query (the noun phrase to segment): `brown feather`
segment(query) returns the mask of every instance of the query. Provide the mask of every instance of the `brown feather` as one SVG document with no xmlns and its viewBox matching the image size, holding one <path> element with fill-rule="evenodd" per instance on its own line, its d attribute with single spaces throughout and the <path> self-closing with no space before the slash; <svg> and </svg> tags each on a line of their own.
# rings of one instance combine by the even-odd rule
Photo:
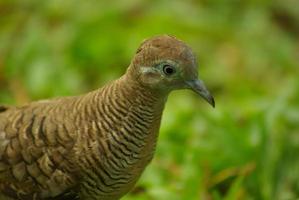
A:
<svg viewBox="0 0 299 200">
<path fill-rule="evenodd" d="M 162 83 L 161 89 L 142 82 L 142 67 L 155 67 L 155 63 L 162 60 L 172 60 L 182 67 L 182 77 L 197 77 L 196 60 L 190 48 L 182 42 L 173 37 L 165 35 L 146 40 L 139 48 L 126 73 L 119 79 L 97 90 L 81 96 L 60 98 L 51 100 L 33 102 L 21 107 L 14 107 L 0 106 L 0 193 L 7 198 L 24 200 L 29 199 L 80 199 L 92 199 L 111 200 L 118 199 L 131 190 L 145 168 L 153 157 L 163 110 L 169 91 Z M 155 74 L 152 78 L 159 78 L 159 74 Z M 167 84 L 171 84 L 167 78 Z M 173 81 L 176 85 L 178 80 Z"/>
</svg>

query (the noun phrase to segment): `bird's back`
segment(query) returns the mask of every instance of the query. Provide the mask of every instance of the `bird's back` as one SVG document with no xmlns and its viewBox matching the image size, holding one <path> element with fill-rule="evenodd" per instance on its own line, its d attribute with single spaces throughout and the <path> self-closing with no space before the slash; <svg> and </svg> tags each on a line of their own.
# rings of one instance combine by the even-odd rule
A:
<svg viewBox="0 0 299 200">
<path fill-rule="evenodd" d="M 65 99 L 61 99 L 46 101 L 35 102 L 21 107 L 14 107 L 0 106 L 0 192 L 4 195 L 17 199 L 39 199 L 47 197 L 56 196 L 75 184 L 75 174 L 70 172 L 74 170 L 72 163 L 69 162 L 70 152 L 75 142 L 76 134 L 73 124 L 65 121 L 63 108 L 64 101 L 70 104 L 75 101 L 71 97 Z"/>
</svg>

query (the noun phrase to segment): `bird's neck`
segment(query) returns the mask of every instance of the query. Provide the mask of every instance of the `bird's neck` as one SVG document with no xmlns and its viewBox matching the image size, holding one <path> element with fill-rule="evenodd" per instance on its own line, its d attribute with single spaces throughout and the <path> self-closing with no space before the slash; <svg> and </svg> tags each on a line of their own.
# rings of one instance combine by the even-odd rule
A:
<svg viewBox="0 0 299 200">
<path fill-rule="evenodd" d="M 115 195 L 116 197 L 129 191 L 153 156 L 155 148 L 160 125 L 161 118 L 167 96 L 166 94 L 162 94 L 144 87 L 125 75 L 124 76 L 100 89 L 85 96 L 87 106 L 83 106 L 85 119 L 80 121 L 87 133 L 83 132 L 79 135 L 77 153 L 81 160 L 92 160 L 100 166 L 95 169 L 96 173 L 95 177 L 102 175 L 101 169 L 107 169 L 108 176 L 104 177 L 106 183 L 119 185 L 118 179 L 110 178 L 111 174 L 119 174 L 121 182 L 125 182 L 126 186 L 121 189 L 114 189 L 109 195 Z M 93 155 L 103 156 L 99 159 Z M 95 180 L 100 180 L 104 178 L 95 178 Z M 89 149 L 88 153 L 81 154 L 88 151 L 84 150 Z"/>
<path fill-rule="evenodd" d="M 113 125 L 116 129 L 122 129 L 124 125 L 131 126 L 131 133 L 136 132 L 134 125 L 145 124 L 140 134 L 148 134 L 156 136 L 159 130 L 161 117 L 168 94 L 148 88 L 126 74 L 119 79 L 105 86 L 98 91 L 95 91 L 92 98 L 88 98 L 95 100 L 88 105 L 94 107 L 88 110 L 92 110 L 96 107 L 95 113 L 100 113 L 96 116 L 101 121 L 105 116 L 107 120 L 107 124 Z"/>
<path fill-rule="evenodd" d="M 153 90 L 142 85 L 126 74 L 119 79 L 113 82 L 101 91 L 101 97 L 104 98 L 102 102 L 99 102 L 99 110 L 106 111 L 105 113 L 109 123 L 113 123 L 113 127 L 115 127 L 115 132 L 118 136 L 123 135 L 131 136 L 136 135 L 136 142 L 144 143 L 145 147 L 144 150 L 154 150 L 154 145 L 155 145 L 160 126 L 160 122 L 168 94 Z"/>
<path fill-rule="evenodd" d="M 118 86 L 118 91 L 123 94 L 126 95 L 131 95 L 128 97 L 132 97 L 131 101 L 132 100 L 134 100 L 133 104 L 137 104 L 140 106 L 149 106 L 153 109 L 157 109 L 159 110 L 164 106 L 167 99 L 168 93 L 163 92 L 146 86 L 141 84 L 139 81 L 131 77 L 130 74 L 125 74 L 119 79 L 114 83 Z"/>
<path fill-rule="evenodd" d="M 137 120 L 137 121 L 130 123 L 138 123 L 138 119 L 143 119 L 143 122 L 147 122 L 150 126 L 150 124 L 156 124 L 160 125 L 161 118 L 168 95 L 168 94 L 157 91 L 147 87 L 141 84 L 137 81 L 126 75 L 125 75 L 116 81 L 111 85 L 111 91 L 110 95 L 117 98 L 112 98 L 108 101 L 112 102 L 114 100 L 116 105 L 118 103 L 125 107 L 126 116 L 122 117 L 128 119 Z M 159 130 L 153 131 L 155 130 L 150 130 L 154 134 Z M 134 115 L 138 118 L 134 119 Z M 147 127 L 149 129 L 152 127 Z"/>
</svg>

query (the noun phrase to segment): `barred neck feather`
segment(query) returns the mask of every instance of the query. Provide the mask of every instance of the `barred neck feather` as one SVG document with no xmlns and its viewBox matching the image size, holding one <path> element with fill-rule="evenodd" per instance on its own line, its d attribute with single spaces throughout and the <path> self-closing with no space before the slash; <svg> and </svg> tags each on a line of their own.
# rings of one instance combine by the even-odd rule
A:
<svg viewBox="0 0 299 200">
<path fill-rule="evenodd" d="M 125 75 L 123 77 L 107 85 L 98 91 L 93 92 L 84 97 L 86 102 L 83 107 L 85 111 L 85 116 L 80 117 L 84 127 L 81 136 L 78 149 L 81 151 L 78 164 L 83 171 L 85 181 L 84 181 L 81 192 L 82 196 L 90 198 L 95 197 L 101 197 L 101 199 L 108 199 L 118 197 L 129 191 L 153 156 L 160 124 L 161 117 L 167 96 L 144 87 Z M 92 187 L 96 184 L 99 187 Z"/>
</svg>

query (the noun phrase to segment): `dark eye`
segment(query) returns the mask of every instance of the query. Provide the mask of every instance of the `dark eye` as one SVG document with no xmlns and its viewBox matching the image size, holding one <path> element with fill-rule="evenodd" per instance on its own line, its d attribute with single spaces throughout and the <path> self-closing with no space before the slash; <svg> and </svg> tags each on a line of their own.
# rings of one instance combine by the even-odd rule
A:
<svg viewBox="0 0 299 200">
<path fill-rule="evenodd" d="M 167 64 L 163 66 L 163 72 L 167 75 L 171 75 L 176 72 L 175 71 L 175 70 L 173 66 Z"/>
</svg>

